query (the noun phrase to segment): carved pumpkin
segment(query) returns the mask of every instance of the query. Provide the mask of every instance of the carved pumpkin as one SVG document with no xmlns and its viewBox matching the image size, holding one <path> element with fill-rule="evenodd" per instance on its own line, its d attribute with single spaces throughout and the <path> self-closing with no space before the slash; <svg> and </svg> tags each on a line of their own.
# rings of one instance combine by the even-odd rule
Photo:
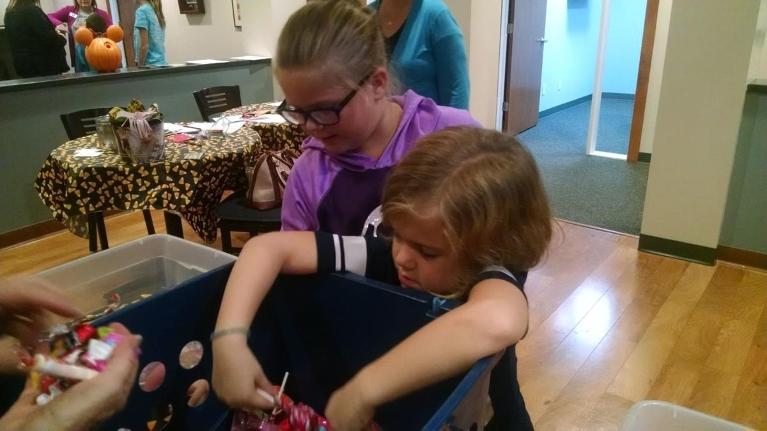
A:
<svg viewBox="0 0 767 431">
<path fill-rule="evenodd" d="M 80 43 L 86 46 L 85 52 L 85 56 L 88 63 L 92 68 L 100 72 L 114 72 L 121 64 L 121 51 L 117 43 L 123 39 L 123 31 L 118 25 L 111 25 L 106 32 L 107 37 L 98 37 L 94 39 L 92 31 L 86 27 L 82 27 L 75 32 L 75 40 Z"/>
<path fill-rule="evenodd" d="M 110 25 L 106 31 L 106 37 L 116 42 L 123 41 L 124 33 L 121 27 L 117 25 Z"/>
<path fill-rule="evenodd" d="M 100 37 L 94 39 L 87 47 L 85 51 L 86 60 L 92 68 L 100 72 L 114 72 L 121 64 L 121 52 L 116 42 L 108 38 Z"/>
<path fill-rule="evenodd" d="M 89 28 L 82 26 L 75 32 L 74 37 L 75 41 L 85 46 L 89 45 L 93 39 L 94 35 L 92 31 Z"/>
</svg>

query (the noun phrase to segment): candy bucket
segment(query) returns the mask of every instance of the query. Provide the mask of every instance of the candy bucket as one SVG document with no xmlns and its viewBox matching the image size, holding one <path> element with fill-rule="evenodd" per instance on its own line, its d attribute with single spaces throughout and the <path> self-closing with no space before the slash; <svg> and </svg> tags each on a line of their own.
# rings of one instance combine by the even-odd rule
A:
<svg viewBox="0 0 767 431">
<path fill-rule="evenodd" d="M 118 151 L 124 158 L 129 160 L 134 163 L 147 163 L 159 160 L 163 158 L 165 145 L 164 138 L 164 121 L 155 119 L 148 122 L 151 132 L 143 135 L 134 127 L 116 127 L 115 131 L 117 138 Z"/>
</svg>

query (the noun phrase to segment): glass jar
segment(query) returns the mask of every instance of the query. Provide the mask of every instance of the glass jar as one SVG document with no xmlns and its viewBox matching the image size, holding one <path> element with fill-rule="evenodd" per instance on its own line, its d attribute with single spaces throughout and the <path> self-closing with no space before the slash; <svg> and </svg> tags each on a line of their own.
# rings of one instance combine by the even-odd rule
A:
<svg viewBox="0 0 767 431">
<path fill-rule="evenodd" d="M 113 152 L 117 152 L 117 143 L 114 129 L 111 123 L 108 115 L 104 115 L 95 118 L 96 131 L 98 139 L 104 146 L 106 148 Z"/>
</svg>

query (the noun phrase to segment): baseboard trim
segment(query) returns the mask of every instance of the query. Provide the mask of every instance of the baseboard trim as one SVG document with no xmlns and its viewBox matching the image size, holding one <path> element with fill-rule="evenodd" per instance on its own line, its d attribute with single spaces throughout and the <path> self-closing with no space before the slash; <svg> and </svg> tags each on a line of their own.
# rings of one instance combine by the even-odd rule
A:
<svg viewBox="0 0 767 431">
<path fill-rule="evenodd" d="M 716 264 L 717 253 L 717 249 L 653 236 L 640 234 L 638 250 L 646 252 L 681 259 L 710 266 Z"/>
<path fill-rule="evenodd" d="M 0 234 L 0 248 L 5 248 L 36 239 L 49 234 L 64 230 L 65 228 L 61 223 L 53 219 L 50 219 L 45 221 L 26 226 L 22 228 Z"/>
<path fill-rule="evenodd" d="M 0 234 L 0 248 L 4 248 L 20 244 L 26 242 L 38 239 L 43 236 L 65 230 L 66 228 L 63 224 L 54 219 L 49 219 L 44 221 L 40 222 Z M 118 210 L 107 210 L 104 215 L 106 217 L 125 212 Z"/>
<path fill-rule="evenodd" d="M 652 154 L 650 153 L 639 152 L 638 156 L 638 160 L 639 162 L 643 162 L 650 163 Z"/>
<path fill-rule="evenodd" d="M 767 270 L 767 254 L 762 253 L 749 250 L 741 249 L 720 245 L 717 249 L 717 258 L 723 261 L 752 267 Z"/>
<path fill-rule="evenodd" d="M 635 94 L 631 93 L 620 93 L 605 92 L 601 93 L 603 98 L 619 99 L 626 100 L 634 100 L 635 98 Z"/>
<path fill-rule="evenodd" d="M 767 85 L 762 84 L 758 84 L 754 82 L 751 83 L 747 85 L 747 91 L 752 92 L 763 93 L 767 93 Z"/>
<path fill-rule="evenodd" d="M 539 118 L 544 117 L 571 107 L 591 100 L 593 95 L 588 95 L 577 99 L 572 100 L 545 110 L 539 112 Z"/>
</svg>

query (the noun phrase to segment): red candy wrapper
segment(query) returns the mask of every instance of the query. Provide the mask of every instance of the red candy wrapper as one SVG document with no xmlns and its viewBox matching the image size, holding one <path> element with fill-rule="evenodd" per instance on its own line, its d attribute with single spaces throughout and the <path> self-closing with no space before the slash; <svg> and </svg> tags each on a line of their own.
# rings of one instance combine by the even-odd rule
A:
<svg viewBox="0 0 767 431">
<path fill-rule="evenodd" d="M 231 431 L 330 431 L 331 429 L 326 419 L 320 416 L 310 406 L 300 403 L 294 403 L 293 400 L 283 393 L 279 401 L 280 405 L 276 414 L 263 414 L 261 415 L 251 414 L 241 411 L 235 411 Z M 279 387 L 274 390 L 278 391 Z"/>
</svg>

